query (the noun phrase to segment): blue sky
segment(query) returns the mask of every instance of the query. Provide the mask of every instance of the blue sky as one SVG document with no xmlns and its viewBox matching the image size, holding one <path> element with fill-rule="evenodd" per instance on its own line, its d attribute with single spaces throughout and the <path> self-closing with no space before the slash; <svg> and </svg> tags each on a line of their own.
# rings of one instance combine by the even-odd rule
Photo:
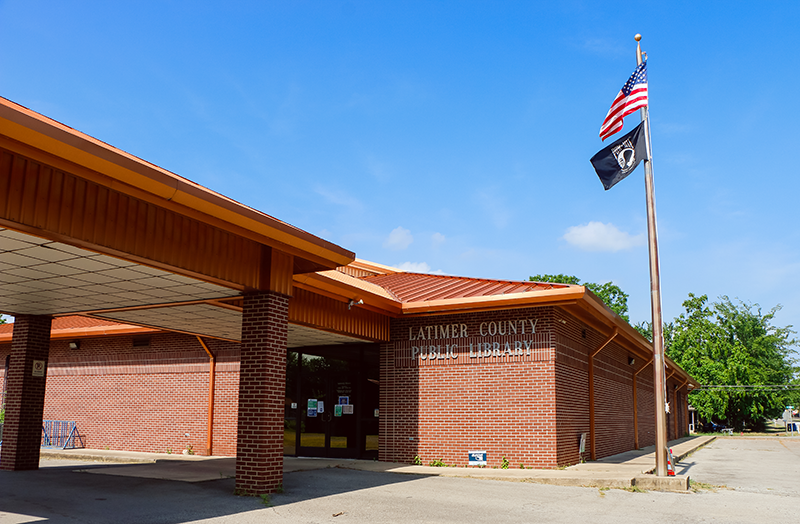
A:
<svg viewBox="0 0 800 524">
<path fill-rule="evenodd" d="M 800 246 L 797 219 L 799 123 L 798 2 L 409 2 L 282 1 L 278 2 L 121 2 L 8 0 L 0 1 L 0 95 L 355 252 L 360 258 L 421 271 L 521 281 L 536 273 L 567 273 L 594 282 L 613 281 L 628 293 L 632 323 L 650 319 L 649 282 L 643 168 L 606 193 L 588 161 L 603 145 L 597 132 L 613 98 L 635 67 L 635 33 L 642 33 L 648 64 L 664 318 L 677 317 L 689 292 L 743 299 L 768 309 L 782 303 L 776 325 L 800 324 Z M 625 131 L 638 124 L 638 114 L 627 117 Z"/>
</svg>

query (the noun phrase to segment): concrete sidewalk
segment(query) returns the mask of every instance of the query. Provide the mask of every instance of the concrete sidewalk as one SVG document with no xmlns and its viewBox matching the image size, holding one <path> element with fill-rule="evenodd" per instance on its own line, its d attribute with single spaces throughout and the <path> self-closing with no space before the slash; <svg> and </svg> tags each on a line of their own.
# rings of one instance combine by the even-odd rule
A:
<svg viewBox="0 0 800 524">
<path fill-rule="evenodd" d="M 639 450 L 631 451 L 602 459 L 561 469 L 504 469 L 469 467 L 431 467 L 363 460 L 284 457 L 284 473 L 329 468 L 338 468 L 374 472 L 486 479 L 571 486 L 626 488 L 636 487 L 647 490 L 684 491 L 688 489 L 688 476 L 658 477 L 651 474 L 655 466 L 654 446 Z M 116 463 L 124 465 L 85 468 L 75 467 L 88 473 L 195 482 L 235 477 L 235 458 L 155 453 L 143 453 L 84 449 L 80 450 L 41 450 L 41 460 L 62 460 L 86 462 Z M 710 436 L 681 438 L 670 443 L 676 462 L 714 439 Z"/>
</svg>

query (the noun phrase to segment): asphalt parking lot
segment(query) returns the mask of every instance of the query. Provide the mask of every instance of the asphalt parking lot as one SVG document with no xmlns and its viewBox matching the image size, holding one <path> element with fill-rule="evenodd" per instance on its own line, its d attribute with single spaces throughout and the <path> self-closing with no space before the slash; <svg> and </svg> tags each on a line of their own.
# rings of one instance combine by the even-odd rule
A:
<svg viewBox="0 0 800 524">
<path fill-rule="evenodd" d="M 616 523 L 669 522 L 749 523 L 770 520 L 796 522 L 800 503 L 800 438 L 751 439 L 723 438 L 699 450 L 679 464 L 679 473 L 688 473 L 704 489 L 682 493 L 649 492 L 543 485 L 533 483 L 388 473 L 332 468 L 290 472 L 284 476 L 284 492 L 265 499 L 233 496 L 234 480 L 227 478 L 192 483 L 132 477 L 88 474 L 79 470 L 108 467 L 103 464 L 57 460 L 43 461 L 41 470 L 25 472 L 0 472 L 0 523 L 33 522 L 83 522 L 150 523 L 217 522 L 235 523 L 270 522 L 402 523 L 407 522 L 612 522 Z"/>
<path fill-rule="evenodd" d="M 794 505 L 800 512 L 800 437 L 788 438 L 765 437 L 763 438 L 719 438 L 684 460 L 678 469 L 678 474 L 686 474 L 697 481 L 715 485 L 723 485 L 738 492 L 759 493 L 791 498 L 795 498 Z"/>
</svg>

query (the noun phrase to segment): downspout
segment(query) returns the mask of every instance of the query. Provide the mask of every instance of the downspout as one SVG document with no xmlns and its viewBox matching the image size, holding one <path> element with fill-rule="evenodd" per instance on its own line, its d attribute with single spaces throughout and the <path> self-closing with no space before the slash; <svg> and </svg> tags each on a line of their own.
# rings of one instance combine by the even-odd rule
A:
<svg viewBox="0 0 800 524">
<path fill-rule="evenodd" d="M 602 344 L 593 352 L 589 354 L 588 362 L 589 372 L 589 402 L 590 458 L 592 460 L 596 460 L 595 418 L 594 399 L 594 367 L 593 363 L 594 357 L 614 339 L 618 333 L 618 328 L 614 327 L 613 331 L 606 341 Z"/>
<path fill-rule="evenodd" d="M 199 335 L 196 336 L 209 358 L 209 382 L 207 431 L 207 455 L 209 456 L 213 455 L 213 427 L 214 405 L 215 383 L 215 358 L 207 346 Z"/>
<path fill-rule="evenodd" d="M 637 385 L 638 374 L 652 364 L 654 358 L 651 358 L 647 363 L 634 373 L 633 378 L 633 405 L 634 427 L 634 441 L 635 449 L 639 449 L 638 419 Z"/>
<path fill-rule="evenodd" d="M 688 417 L 688 391 L 686 401 L 683 406 L 681 410 L 681 422 L 683 422 L 684 430 L 688 431 L 687 421 Z M 685 387 L 688 382 L 688 377 L 681 385 L 676 388 L 675 393 L 675 398 L 676 414 L 677 416 L 678 397 L 683 387 Z M 676 416 L 676 438 L 680 438 L 678 431 L 678 421 Z"/>
</svg>

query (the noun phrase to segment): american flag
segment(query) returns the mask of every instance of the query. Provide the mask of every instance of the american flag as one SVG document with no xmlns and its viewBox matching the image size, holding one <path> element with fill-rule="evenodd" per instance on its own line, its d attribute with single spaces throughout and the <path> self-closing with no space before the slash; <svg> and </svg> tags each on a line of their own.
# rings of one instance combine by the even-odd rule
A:
<svg viewBox="0 0 800 524">
<path fill-rule="evenodd" d="M 646 61 L 643 61 L 635 70 L 616 97 L 601 127 L 599 137 L 603 140 L 617 132 L 623 128 L 623 121 L 624 117 L 639 109 L 648 105 L 648 89 L 646 67 Z"/>
</svg>

